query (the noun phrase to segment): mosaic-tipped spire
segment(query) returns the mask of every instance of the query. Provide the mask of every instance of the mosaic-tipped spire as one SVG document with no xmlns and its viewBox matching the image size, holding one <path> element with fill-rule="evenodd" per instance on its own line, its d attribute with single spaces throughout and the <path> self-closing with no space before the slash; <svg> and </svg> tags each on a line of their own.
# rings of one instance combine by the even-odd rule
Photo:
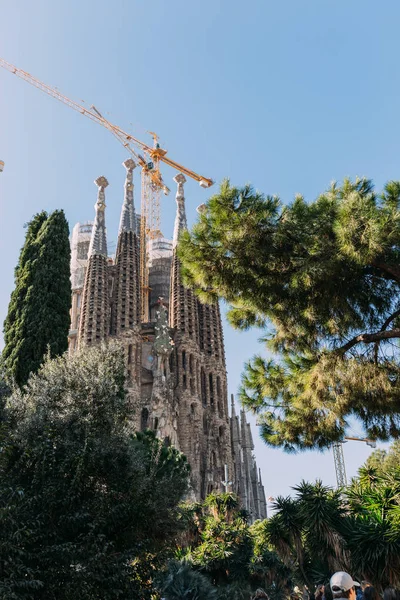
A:
<svg viewBox="0 0 400 600">
<path fill-rule="evenodd" d="M 109 332 L 109 311 L 108 264 L 105 222 L 105 198 L 104 189 L 109 185 L 106 177 L 100 177 L 94 182 L 98 187 L 97 201 L 95 205 L 96 213 L 89 249 L 88 260 L 82 297 L 82 308 L 80 318 L 78 341 L 79 346 L 86 344 L 90 345 L 104 341 L 107 337 Z"/>
<path fill-rule="evenodd" d="M 107 180 L 103 175 L 95 180 L 98 190 L 97 200 L 95 206 L 96 213 L 93 227 L 88 256 L 103 256 L 107 257 L 107 246 L 105 220 L 105 210 L 106 206 L 105 201 L 105 188 L 109 185 Z"/>
<path fill-rule="evenodd" d="M 174 180 L 177 184 L 177 192 L 176 196 L 177 208 L 174 230 L 173 239 L 173 248 L 177 247 L 179 236 L 181 232 L 187 229 L 187 223 L 185 207 L 184 186 L 186 180 L 185 176 L 181 173 L 180 173 L 174 177 Z"/>
<path fill-rule="evenodd" d="M 111 307 L 111 326 L 110 330 L 112 335 L 118 335 L 125 331 L 131 330 L 140 323 L 139 248 L 136 230 L 136 219 L 133 200 L 133 171 L 136 165 L 131 158 L 122 163 L 126 170 L 125 188 L 124 200 L 121 215 L 117 246 L 114 265 L 114 277 Z"/>
<path fill-rule="evenodd" d="M 177 329 L 182 333 L 186 334 L 198 343 L 199 342 L 198 307 L 199 302 L 191 290 L 185 287 L 182 283 L 180 268 L 180 262 L 177 253 L 177 246 L 179 237 L 182 231 L 187 230 L 187 224 L 185 208 L 184 185 L 186 179 L 184 175 L 180 173 L 173 179 L 178 185 L 176 197 L 177 207 L 174 230 L 173 243 L 173 255 L 171 273 L 170 296 L 170 326 Z"/>
<path fill-rule="evenodd" d="M 134 194 L 133 175 L 133 171 L 136 167 L 136 163 L 131 159 L 128 159 L 122 163 L 126 170 L 126 176 L 124 188 L 124 200 L 121 212 L 119 230 L 119 234 L 124 231 L 136 231 L 136 217 L 134 205 Z"/>
</svg>

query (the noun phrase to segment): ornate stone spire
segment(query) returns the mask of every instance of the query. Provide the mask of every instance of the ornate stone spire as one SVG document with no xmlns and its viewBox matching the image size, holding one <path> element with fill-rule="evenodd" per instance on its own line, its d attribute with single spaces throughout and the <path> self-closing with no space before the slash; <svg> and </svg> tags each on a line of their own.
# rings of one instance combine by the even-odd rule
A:
<svg viewBox="0 0 400 600">
<path fill-rule="evenodd" d="M 122 163 L 126 170 L 126 176 L 124 188 L 124 200 L 121 212 L 119 230 L 119 234 L 124 231 L 132 231 L 136 232 L 136 217 L 134 205 L 134 198 L 133 171 L 136 167 L 135 163 L 132 159 L 128 159 Z"/>
<path fill-rule="evenodd" d="M 185 176 L 181 173 L 180 173 L 174 177 L 174 181 L 178 184 L 176 197 L 177 209 L 174 228 L 173 241 L 173 248 L 177 247 L 179 236 L 181 232 L 187 229 L 187 223 L 185 205 L 184 188 L 184 184 L 186 180 Z"/>
<path fill-rule="evenodd" d="M 177 208 L 175 222 L 173 242 L 173 253 L 171 274 L 170 297 L 170 326 L 175 328 L 181 332 L 186 334 L 197 343 L 199 338 L 198 311 L 198 301 L 191 290 L 184 287 L 181 279 L 180 264 L 177 254 L 177 244 L 181 232 L 187 229 L 184 192 L 183 186 L 186 179 L 183 174 L 179 173 L 174 179 L 178 186 L 176 196 Z"/>
<path fill-rule="evenodd" d="M 111 317 L 111 335 L 117 335 L 132 329 L 140 323 L 139 261 L 139 244 L 136 232 L 136 220 L 133 195 L 133 171 L 136 166 L 131 158 L 122 163 L 126 170 L 126 177 L 124 189 L 124 199 L 121 213 L 119 231 L 115 261 L 112 296 Z"/>
<path fill-rule="evenodd" d="M 246 435 L 247 446 L 251 448 L 251 450 L 254 450 L 254 445 L 251 428 L 250 422 L 249 424 L 247 421 L 246 426 L 246 430 L 247 428 Z"/>
<path fill-rule="evenodd" d="M 98 188 L 98 195 L 95 207 L 96 213 L 89 247 L 88 260 L 82 297 L 82 308 L 79 327 L 79 346 L 85 344 L 89 345 L 101 342 L 109 335 L 109 302 L 108 265 L 105 219 L 105 188 L 109 185 L 106 177 L 100 177 L 94 181 Z"/>
<path fill-rule="evenodd" d="M 105 188 L 109 185 L 107 179 L 103 176 L 99 177 L 94 182 L 98 187 L 98 194 L 95 206 L 96 213 L 89 250 L 88 257 L 95 255 L 103 256 L 107 257 L 107 246 L 105 220 L 105 210 L 106 206 L 105 201 Z"/>
<path fill-rule="evenodd" d="M 251 448 L 248 437 L 248 432 L 246 414 L 244 409 L 240 410 L 241 432 L 241 444 L 243 448 Z"/>
<path fill-rule="evenodd" d="M 232 418 L 236 417 L 235 404 L 234 400 L 234 396 L 235 395 L 231 394 L 231 416 Z"/>
<path fill-rule="evenodd" d="M 234 396 L 232 393 L 231 398 L 231 436 L 232 442 L 235 446 L 234 450 L 239 457 L 240 455 L 240 449 L 236 446 L 241 444 L 241 436 L 240 431 L 239 418 L 236 414 L 235 406 L 234 401 Z"/>
</svg>

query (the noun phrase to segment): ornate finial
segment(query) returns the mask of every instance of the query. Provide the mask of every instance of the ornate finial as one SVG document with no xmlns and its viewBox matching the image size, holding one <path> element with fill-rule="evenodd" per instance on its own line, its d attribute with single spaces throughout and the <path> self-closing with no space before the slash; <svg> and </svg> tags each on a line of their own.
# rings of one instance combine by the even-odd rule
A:
<svg viewBox="0 0 400 600">
<path fill-rule="evenodd" d="M 133 171 L 136 167 L 136 163 L 130 158 L 122 163 L 126 170 L 126 176 L 124 188 L 124 201 L 121 213 L 119 229 L 119 235 L 124 231 L 136 231 L 136 217 L 134 208 L 133 191 L 134 188 L 133 183 Z"/>
<path fill-rule="evenodd" d="M 181 173 L 179 173 L 172 179 L 178 184 L 177 199 L 179 195 L 183 196 L 183 185 L 186 181 L 186 180 L 185 176 Z"/>
<path fill-rule="evenodd" d="M 185 208 L 184 185 L 186 181 L 185 177 L 181 172 L 174 177 L 174 181 L 178 184 L 176 198 L 177 205 L 177 209 L 175 221 L 173 241 L 173 247 L 174 249 L 177 245 L 180 233 L 187 229 L 187 222 Z"/>
<path fill-rule="evenodd" d="M 122 163 L 126 170 L 132 172 L 136 167 L 136 163 L 132 160 L 134 159 L 129 158 Z"/>
<path fill-rule="evenodd" d="M 109 185 L 108 181 L 105 176 L 99 176 L 94 182 L 97 187 L 102 191 Z"/>
<path fill-rule="evenodd" d="M 105 189 L 109 184 L 107 180 L 104 176 L 100 176 L 94 182 L 98 188 L 97 200 L 95 206 L 96 213 L 92 233 L 89 250 L 89 256 L 95 255 L 99 255 L 107 257 L 107 247 L 105 221 L 105 210 L 106 206 L 105 201 Z"/>
</svg>

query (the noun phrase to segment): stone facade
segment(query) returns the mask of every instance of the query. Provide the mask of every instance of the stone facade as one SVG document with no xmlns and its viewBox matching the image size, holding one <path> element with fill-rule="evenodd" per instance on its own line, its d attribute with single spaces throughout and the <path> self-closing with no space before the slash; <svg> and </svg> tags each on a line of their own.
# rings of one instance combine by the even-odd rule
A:
<svg viewBox="0 0 400 600">
<path fill-rule="evenodd" d="M 179 234 L 187 228 L 184 192 L 185 178 L 181 173 L 174 178 L 177 185 L 177 208 L 173 240 L 159 238 L 148 242 L 149 294 L 149 322 L 141 323 L 138 218 L 135 213 L 133 195 L 133 178 L 134 162 L 130 159 L 123 164 L 126 170 L 125 190 L 115 259 L 108 258 L 105 225 L 105 189 L 108 184 L 104 177 L 97 179 L 98 193 L 95 222 L 74 227 L 72 254 L 73 301 L 71 315 L 70 352 L 74 352 L 76 347 L 102 342 L 109 338 L 119 339 L 125 348 L 128 390 L 132 405 L 132 426 L 136 429 L 152 428 L 166 444 L 173 444 L 187 456 L 192 470 L 192 499 L 200 500 L 213 491 L 231 490 L 238 494 L 245 509 L 250 513 L 252 520 L 266 517 L 266 504 L 264 490 L 253 453 L 254 449 L 250 426 L 243 410 L 237 418 L 233 400 L 230 416 L 228 408 L 227 379 L 222 325 L 219 305 L 202 304 L 182 282 L 177 247 Z M 90 239 L 87 256 L 83 256 L 86 242 L 90 230 Z M 77 248 L 81 258 L 77 263 Z"/>
</svg>

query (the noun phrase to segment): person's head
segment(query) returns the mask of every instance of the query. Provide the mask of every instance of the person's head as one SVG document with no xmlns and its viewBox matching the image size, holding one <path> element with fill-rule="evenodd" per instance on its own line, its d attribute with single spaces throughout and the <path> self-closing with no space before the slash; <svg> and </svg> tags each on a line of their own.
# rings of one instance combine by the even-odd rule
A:
<svg viewBox="0 0 400 600">
<path fill-rule="evenodd" d="M 368 584 L 368 585 L 364 587 L 364 591 L 363 594 L 364 600 L 380 600 L 379 595 L 374 587 L 370 584 Z"/>
<path fill-rule="evenodd" d="M 400 591 L 394 588 L 390 587 L 389 587 L 384 590 L 383 596 L 383 600 L 400 600 Z"/>
<path fill-rule="evenodd" d="M 352 577 L 347 573 L 342 571 L 338 571 L 332 576 L 330 580 L 330 585 L 333 595 L 333 599 L 338 598 L 347 598 L 350 600 L 355 600 L 356 594 L 355 587 L 360 585 L 358 582 L 354 581 Z"/>
<path fill-rule="evenodd" d="M 363 592 L 366 588 L 371 586 L 372 584 L 368 581 L 365 580 L 361 581 L 361 589 Z"/>
<path fill-rule="evenodd" d="M 323 584 L 319 584 L 316 589 L 315 592 L 315 597 L 317 600 L 321 598 L 323 598 L 322 597 L 324 593 L 324 586 Z"/>
</svg>

